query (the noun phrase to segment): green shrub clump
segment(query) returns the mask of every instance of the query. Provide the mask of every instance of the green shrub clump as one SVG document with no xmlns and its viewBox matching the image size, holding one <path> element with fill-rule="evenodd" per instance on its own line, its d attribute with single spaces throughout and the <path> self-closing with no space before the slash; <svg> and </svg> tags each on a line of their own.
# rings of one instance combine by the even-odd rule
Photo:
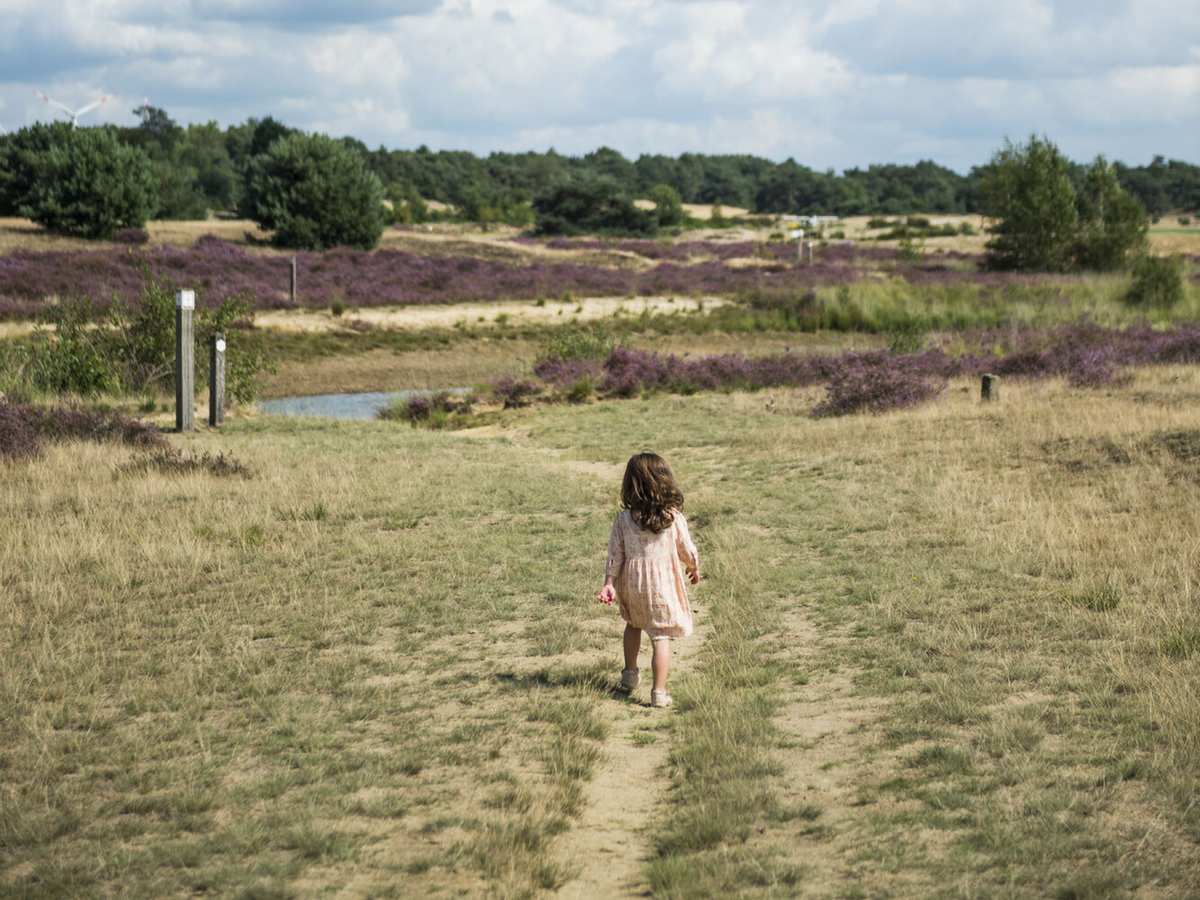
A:
<svg viewBox="0 0 1200 900">
<path fill-rule="evenodd" d="M 1077 269 L 1112 271 L 1125 267 L 1130 259 L 1145 250 L 1148 226 L 1146 213 L 1140 202 L 1121 187 L 1115 167 L 1099 156 L 1087 170 L 1078 193 L 1071 179 L 1069 161 L 1049 139 L 1034 134 L 1025 145 L 1007 141 L 983 170 L 979 186 L 983 211 L 996 222 L 988 229 L 993 236 L 987 243 L 987 263 L 992 269 L 1062 272 Z"/>
<path fill-rule="evenodd" d="M 363 158 L 340 142 L 326 136 L 294 133 L 277 139 L 265 153 L 253 159 L 247 174 L 242 212 L 266 230 L 274 229 L 273 243 L 283 247 L 318 250 L 339 246 L 373 249 L 384 231 L 383 187 L 378 177 L 369 171 Z"/>
<path fill-rule="evenodd" d="M 3 146 L 0 162 L 0 208 L 15 211 L 50 230 L 90 238 L 109 239 L 120 229 L 141 228 L 156 210 L 157 187 L 149 158 L 139 149 L 122 144 L 108 130 L 97 128 L 67 130 L 61 127 L 39 126 L 23 130 Z"/>
<path fill-rule="evenodd" d="M 614 177 L 581 174 L 554 186 L 533 200 L 537 234 L 570 236 L 586 233 L 652 237 L 658 231 L 659 220 L 656 213 L 638 208 Z"/>
<path fill-rule="evenodd" d="M 1184 292 L 1184 283 L 1180 263 L 1177 257 L 1158 257 L 1146 255 L 1140 258 L 1134 265 L 1132 272 L 1133 278 L 1124 299 L 1128 304 L 1138 306 L 1154 305 L 1164 307 L 1170 307 L 1182 300 Z"/>
<path fill-rule="evenodd" d="M 598 322 L 591 325 L 563 332 L 546 342 L 542 347 L 537 357 L 538 361 L 555 357 L 563 361 L 570 361 L 584 359 L 605 359 L 618 344 L 603 323 Z"/>
</svg>

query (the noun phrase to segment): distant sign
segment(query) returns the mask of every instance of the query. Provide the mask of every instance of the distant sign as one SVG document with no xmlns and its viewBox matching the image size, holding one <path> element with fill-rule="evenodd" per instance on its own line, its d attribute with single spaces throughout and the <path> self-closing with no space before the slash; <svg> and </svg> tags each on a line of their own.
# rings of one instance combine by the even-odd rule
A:
<svg viewBox="0 0 1200 900">
<path fill-rule="evenodd" d="M 187 310 L 195 308 L 195 296 L 193 290 L 182 290 L 176 292 L 176 304 L 177 308 Z"/>
</svg>

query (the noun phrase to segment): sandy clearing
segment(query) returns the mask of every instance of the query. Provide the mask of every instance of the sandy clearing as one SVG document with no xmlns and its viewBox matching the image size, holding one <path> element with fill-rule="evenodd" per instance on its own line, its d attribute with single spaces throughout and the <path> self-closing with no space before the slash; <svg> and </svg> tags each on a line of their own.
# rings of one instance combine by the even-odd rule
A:
<svg viewBox="0 0 1200 900">
<path fill-rule="evenodd" d="M 706 220 L 712 218 L 712 204 L 703 204 L 685 203 L 681 206 L 695 219 Z M 750 215 L 749 209 L 721 205 L 722 216 L 726 218 L 744 217 Z M 641 209 L 651 210 L 656 207 L 654 201 L 642 198 L 634 201 L 635 206 Z"/>
<path fill-rule="evenodd" d="M 695 310 L 699 301 L 707 308 L 728 304 L 728 300 L 714 296 L 679 298 L 652 296 L 648 297 L 585 297 L 566 302 L 551 299 L 541 306 L 530 300 L 394 307 L 365 307 L 356 309 L 344 320 L 365 322 L 379 327 L 409 329 L 471 325 L 481 322 L 538 323 L 567 323 L 573 320 L 592 321 L 620 314 L 639 315 L 646 310 L 655 313 Z M 267 310 L 256 314 L 255 321 L 259 327 L 298 332 L 326 331 L 338 323 L 328 310 Z"/>
</svg>

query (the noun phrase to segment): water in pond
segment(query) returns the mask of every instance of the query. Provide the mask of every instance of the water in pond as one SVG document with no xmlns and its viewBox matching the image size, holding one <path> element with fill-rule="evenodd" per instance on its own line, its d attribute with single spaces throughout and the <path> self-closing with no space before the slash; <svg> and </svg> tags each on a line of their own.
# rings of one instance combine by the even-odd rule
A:
<svg viewBox="0 0 1200 900">
<path fill-rule="evenodd" d="M 270 414 L 308 416 L 349 419 L 374 419 L 380 410 L 395 400 L 406 401 L 409 397 L 439 393 L 443 391 L 413 390 L 409 391 L 331 394 L 283 398 L 259 402 L 260 412 Z M 463 387 L 444 389 L 449 392 L 459 394 L 465 393 L 470 389 Z"/>
</svg>

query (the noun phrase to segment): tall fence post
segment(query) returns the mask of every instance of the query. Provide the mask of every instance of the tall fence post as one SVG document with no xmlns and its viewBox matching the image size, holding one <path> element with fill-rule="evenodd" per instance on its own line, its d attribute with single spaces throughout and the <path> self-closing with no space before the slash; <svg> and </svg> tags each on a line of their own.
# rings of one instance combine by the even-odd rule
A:
<svg viewBox="0 0 1200 900">
<path fill-rule="evenodd" d="M 810 240 L 807 245 L 808 253 L 808 264 L 812 266 L 814 256 L 813 241 Z"/>
<path fill-rule="evenodd" d="M 297 303 L 297 265 L 296 256 L 290 257 L 290 300 L 293 306 Z"/>
<path fill-rule="evenodd" d="M 225 403 L 225 360 L 226 342 L 224 333 L 216 333 L 211 337 L 210 352 L 209 400 L 209 423 L 210 427 L 216 427 L 223 423 Z"/>
<path fill-rule="evenodd" d="M 803 229 L 797 229 L 798 245 L 798 258 L 800 262 L 804 262 L 804 241 L 803 239 L 804 233 Z"/>
<path fill-rule="evenodd" d="M 982 376 L 981 389 L 981 401 L 986 403 L 998 401 L 1000 396 L 1000 377 L 990 374 L 985 374 Z"/>
<path fill-rule="evenodd" d="M 194 302 L 194 290 L 181 290 L 176 292 L 176 364 L 175 377 L 176 399 L 176 430 L 180 432 L 194 430 Z"/>
</svg>

